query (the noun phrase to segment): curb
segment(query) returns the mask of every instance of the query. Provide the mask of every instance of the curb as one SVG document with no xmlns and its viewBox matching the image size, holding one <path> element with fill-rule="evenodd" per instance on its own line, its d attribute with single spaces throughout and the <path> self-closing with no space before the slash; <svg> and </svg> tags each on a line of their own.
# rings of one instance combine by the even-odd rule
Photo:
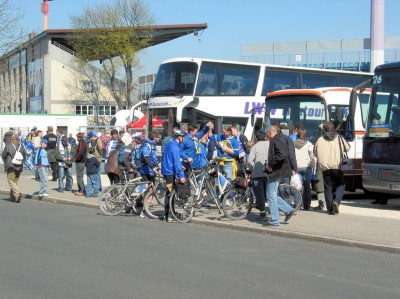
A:
<svg viewBox="0 0 400 299">
<path fill-rule="evenodd" d="M 215 227 L 262 234 L 274 236 L 299 239 L 343 246 L 353 247 L 391 253 L 400 254 L 400 247 L 365 242 L 347 239 L 310 234 L 299 232 L 295 232 L 282 230 L 276 227 L 272 228 L 264 227 L 260 228 L 256 227 L 252 227 L 230 223 L 225 223 L 218 221 L 205 220 L 192 218 L 191 223 Z M 71 200 L 49 197 L 44 198 L 40 200 L 37 195 L 23 193 L 21 198 L 29 199 L 58 204 L 70 205 L 98 209 L 98 205 L 92 203 L 71 201 Z M 4 194 L 9 195 L 9 191 L 0 190 L 0 194 Z"/>
</svg>

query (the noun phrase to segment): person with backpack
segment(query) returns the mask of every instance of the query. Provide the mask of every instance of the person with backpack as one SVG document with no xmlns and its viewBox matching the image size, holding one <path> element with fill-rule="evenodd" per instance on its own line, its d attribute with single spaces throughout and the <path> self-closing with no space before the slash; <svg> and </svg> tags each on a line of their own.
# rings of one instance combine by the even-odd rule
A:
<svg viewBox="0 0 400 299">
<path fill-rule="evenodd" d="M 46 149 L 48 142 L 48 140 L 43 138 L 40 142 L 40 147 L 37 152 L 35 156 L 35 163 L 34 163 L 38 171 L 38 172 L 40 179 L 41 184 L 39 192 L 39 198 L 46 197 L 50 196 L 46 193 L 48 180 L 48 169 L 50 165 L 48 158 Z"/>
<path fill-rule="evenodd" d="M 72 191 L 73 180 L 72 175 L 72 163 L 71 146 L 68 142 L 67 136 L 63 136 L 60 143 L 56 146 L 56 159 L 58 162 L 58 192 L 64 192 L 64 186 L 63 181 L 65 176 L 66 180 L 65 191 Z"/>
<path fill-rule="evenodd" d="M 7 180 L 10 186 L 10 197 L 11 201 L 18 203 L 21 201 L 22 194 L 21 190 L 18 185 L 18 180 L 23 170 L 23 164 L 22 162 L 26 155 L 24 147 L 21 144 L 17 135 L 13 134 L 10 138 L 10 143 L 6 145 L 2 153 L 2 157 L 7 175 Z"/>
<path fill-rule="evenodd" d="M 155 176 L 161 174 L 160 170 L 158 166 L 158 161 L 156 153 L 156 143 L 160 142 L 162 136 L 158 133 L 154 131 L 150 133 L 150 138 L 146 139 L 143 143 L 141 147 L 141 155 L 140 153 L 141 161 L 141 165 L 139 171 L 144 181 L 148 181 L 153 182 L 155 181 Z M 140 215 L 141 218 L 147 218 L 146 212 L 142 212 Z M 143 198 L 145 198 L 146 193 L 143 193 Z M 152 201 L 152 196 L 148 199 Z"/>
<path fill-rule="evenodd" d="M 125 147 L 125 148 L 123 152 L 122 163 L 124 167 L 124 168 L 129 169 L 129 178 L 132 179 L 139 176 L 139 170 L 141 166 L 141 150 L 143 138 L 142 139 L 142 134 L 138 133 L 134 133 L 132 136 L 132 143 Z"/>
</svg>

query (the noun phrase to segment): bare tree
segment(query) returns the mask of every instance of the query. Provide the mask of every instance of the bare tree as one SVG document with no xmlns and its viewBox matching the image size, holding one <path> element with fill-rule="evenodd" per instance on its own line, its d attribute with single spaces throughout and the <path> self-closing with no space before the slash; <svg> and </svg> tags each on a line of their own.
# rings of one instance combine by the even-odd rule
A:
<svg viewBox="0 0 400 299">
<path fill-rule="evenodd" d="M 133 74 L 133 69 L 139 67 L 140 63 L 137 55 L 139 51 L 148 46 L 151 39 L 151 26 L 155 23 L 148 7 L 143 0 L 116 0 L 115 2 L 88 6 L 81 15 L 71 17 L 72 26 L 75 30 L 67 39 L 77 53 L 86 60 L 91 61 L 100 60 L 103 69 L 108 76 L 107 78 L 110 90 L 120 110 L 125 106 L 131 107 L 134 102 L 132 98 L 132 93 L 134 89 Z"/>
<path fill-rule="evenodd" d="M 10 72 L 10 65 L 9 61 L 10 57 L 7 54 L 18 48 L 26 38 L 26 33 L 21 24 L 23 17 L 21 10 L 16 4 L 18 2 L 10 0 L 0 0 L 0 73 L 2 76 L 2 84 L 0 84 L 0 106 L 2 106 L 3 111 L 17 111 L 16 105 L 20 97 L 16 92 L 15 85 L 20 79 L 19 72 Z M 14 68 L 19 66 L 12 65 Z"/>
<path fill-rule="evenodd" d="M 15 1 L 9 0 L 0 0 L 0 57 L 9 51 L 13 49 L 22 42 L 24 35 L 22 28 L 21 23 L 23 16 L 20 9 L 14 5 Z"/>
<path fill-rule="evenodd" d="M 93 66 L 89 63 L 77 57 L 72 60 L 69 66 L 71 70 L 68 80 L 64 82 L 68 93 L 68 97 L 73 105 L 81 105 L 84 103 L 93 106 L 93 121 L 95 126 L 103 125 L 109 123 L 105 111 L 99 116 L 100 106 L 110 106 L 115 105 L 115 101 L 110 101 L 111 97 L 110 98 L 106 82 L 107 82 L 108 74 L 103 70 Z"/>
</svg>

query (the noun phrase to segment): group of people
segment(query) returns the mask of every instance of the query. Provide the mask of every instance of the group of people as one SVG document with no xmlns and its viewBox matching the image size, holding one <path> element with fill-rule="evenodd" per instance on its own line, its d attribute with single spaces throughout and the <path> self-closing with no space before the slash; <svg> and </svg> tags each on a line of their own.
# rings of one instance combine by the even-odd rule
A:
<svg viewBox="0 0 400 299">
<path fill-rule="evenodd" d="M 167 193 L 165 205 L 165 219 L 169 221 L 168 197 L 176 185 L 185 183 L 185 170 L 206 167 L 208 161 L 214 159 L 218 160 L 221 173 L 231 182 L 235 179 L 244 163 L 250 163 L 253 167 L 252 178 L 253 182 L 252 189 L 259 212 L 258 220 L 267 220 L 270 225 L 279 226 L 279 210 L 285 214 L 285 223 L 294 215 L 294 208 L 279 196 L 278 187 L 281 182 L 289 183 L 292 176 L 298 173 L 303 179 L 303 210 L 309 210 L 311 201 L 311 178 L 314 171 L 319 179 L 316 188 L 321 210 L 325 201 L 328 214 L 337 214 L 344 191 L 344 177 L 340 167 L 343 152 L 349 150 L 349 144 L 335 131 L 333 122 L 325 122 L 322 135 L 313 146 L 308 139 L 306 129 L 300 124 L 296 125 L 289 136 L 285 135 L 278 124 L 269 126 L 265 132 L 256 131 L 256 141 L 252 143 L 240 132 L 237 126 L 224 126 L 221 134 L 215 134 L 212 121 L 208 123 L 201 129 L 193 125 L 174 125 L 172 135 L 162 140 L 162 153 L 161 166 L 157 155 L 156 144 L 161 144 L 161 134 L 151 131 L 147 139 L 140 133 L 130 134 L 111 129 L 110 136 L 105 145 L 95 132 L 91 132 L 86 136 L 82 133 L 77 134 L 77 140 L 65 137 L 61 129 L 53 133 L 53 128 L 49 125 L 46 136 L 40 131 L 32 131 L 25 139 L 25 146 L 21 146 L 22 138 L 11 130 L 4 135 L 6 147 L 2 155 L 11 189 L 10 194 L 13 201 L 20 202 L 21 192 L 17 184 L 19 176 L 23 169 L 23 165 L 14 164 L 13 159 L 18 150 L 26 161 L 32 160 L 35 171 L 35 177 L 41 184 L 38 194 L 40 198 L 46 196 L 48 170 L 51 171 L 53 181 L 58 181 L 58 192 L 71 191 L 73 186 L 72 171 L 72 162 L 75 162 L 78 189 L 75 196 L 97 197 L 101 191 L 101 163 L 104 154 L 104 171 L 112 184 L 118 183 L 124 170 L 130 178 L 141 176 L 146 181 L 154 182 L 156 176 L 163 175 L 166 181 Z M 271 218 L 267 219 L 266 202 L 268 202 Z M 83 180 L 85 169 L 87 177 L 86 186 Z M 148 217 L 143 211 L 140 217 Z"/>
</svg>

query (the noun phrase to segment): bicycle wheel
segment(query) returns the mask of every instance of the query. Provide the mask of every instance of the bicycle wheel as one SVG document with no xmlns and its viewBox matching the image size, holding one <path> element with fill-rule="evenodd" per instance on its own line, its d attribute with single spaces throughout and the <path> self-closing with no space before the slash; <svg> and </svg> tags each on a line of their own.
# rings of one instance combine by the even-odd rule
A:
<svg viewBox="0 0 400 299">
<path fill-rule="evenodd" d="M 193 197 L 191 196 L 185 199 L 180 199 L 175 191 L 173 191 L 173 192 L 170 196 L 169 201 L 170 207 L 170 211 L 172 215 L 175 220 L 182 223 L 186 223 L 190 221 L 192 219 L 194 211 Z"/>
<path fill-rule="evenodd" d="M 252 193 L 250 192 L 250 188 L 245 189 L 239 188 L 233 188 L 227 192 L 223 197 L 222 207 L 225 215 L 229 218 L 233 220 L 238 220 L 246 218 L 250 212 L 252 208 L 253 200 Z"/>
<path fill-rule="evenodd" d="M 300 208 L 302 204 L 302 194 L 295 188 L 287 184 L 280 184 L 279 187 L 279 195 L 290 205 L 294 208 L 293 213 L 300 209 Z"/>
<path fill-rule="evenodd" d="M 151 189 L 147 192 L 143 199 L 143 207 L 149 217 L 155 219 L 162 219 L 164 218 L 165 210 L 164 206 L 165 194 L 166 190 L 162 190 L 162 186 L 158 185 L 155 190 Z"/>
<path fill-rule="evenodd" d="M 120 185 L 112 185 L 107 187 L 101 192 L 98 203 L 100 208 L 103 213 L 110 216 L 114 216 L 120 214 L 124 209 L 126 205 L 127 201 L 126 195 L 125 193 L 124 186 Z"/>
</svg>

